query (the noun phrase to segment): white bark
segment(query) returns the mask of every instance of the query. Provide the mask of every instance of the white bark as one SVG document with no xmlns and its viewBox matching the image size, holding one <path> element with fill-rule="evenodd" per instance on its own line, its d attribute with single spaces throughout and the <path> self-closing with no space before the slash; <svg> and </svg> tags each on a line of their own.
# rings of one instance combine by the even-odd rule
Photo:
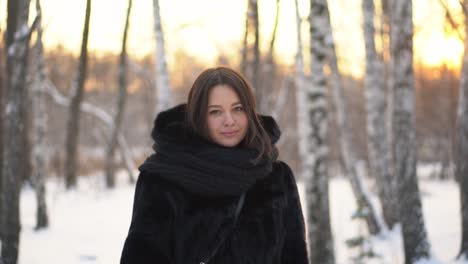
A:
<svg viewBox="0 0 468 264">
<path fill-rule="evenodd" d="M 335 262 L 333 250 L 333 242 L 330 221 L 329 198 L 329 177 L 327 168 L 327 164 L 329 157 L 329 150 L 327 143 L 328 110 L 326 94 L 326 78 L 324 72 L 325 61 L 327 54 L 327 47 L 325 41 L 327 34 L 327 19 L 328 13 L 326 0 L 311 1 L 310 25 L 311 45 L 311 74 L 312 80 L 311 85 L 307 91 L 307 99 L 306 112 L 309 116 L 310 127 L 307 145 L 308 155 L 305 161 L 305 174 L 306 198 L 308 217 L 308 227 L 309 255 L 310 263 L 330 264 Z"/>
<path fill-rule="evenodd" d="M 352 131 L 349 126 L 347 113 L 348 109 L 346 100 L 344 98 L 344 93 L 341 81 L 341 77 L 339 72 L 331 25 L 327 6 L 325 6 L 327 11 L 323 26 L 325 27 L 326 31 L 325 42 L 327 46 L 327 57 L 331 72 L 331 86 L 333 93 L 333 98 L 332 96 L 336 111 L 336 116 L 340 147 L 345 169 L 345 174 L 349 177 L 354 194 L 359 208 L 368 211 L 365 218 L 370 234 L 376 234 L 382 231 L 385 227 L 379 225 L 378 217 L 375 210 L 372 205 L 362 180 L 358 175 L 355 168 L 356 160 L 351 151 L 352 149 Z M 327 5 L 327 1 L 323 1 L 325 5 Z"/>
<path fill-rule="evenodd" d="M 20 239 L 20 231 L 21 227 L 20 214 L 20 189 L 25 167 L 29 158 L 26 154 L 26 150 L 23 136 L 25 132 L 26 116 L 23 112 L 26 107 L 28 95 L 26 80 L 28 62 L 29 44 L 32 29 L 28 28 L 29 4 L 29 0 L 24 0 L 20 1 L 8 1 L 9 10 L 17 11 L 8 14 L 8 23 L 12 19 L 16 22 L 16 26 L 7 28 L 7 32 L 14 32 L 14 38 L 7 48 L 8 52 L 7 65 L 8 79 L 6 108 L 1 110 L 5 112 L 5 121 L 4 132 L 2 142 L 3 160 L 2 169 L 2 201 L 2 210 L 0 213 L 0 224 L 1 238 L 0 261 L 3 264 L 16 264 L 17 262 Z M 37 18 L 34 23 L 37 23 Z"/>
<path fill-rule="evenodd" d="M 159 0 L 153 0 L 154 16 L 154 31 L 156 44 L 155 61 L 155 67 L 156 101 L 155 99 L 156 105 L 155 114 L 170 107 L 171 103 L 172 103 L 171 92 L 169 81 L 169 73 L 167 67 L 166 55 L 164 39 L 164 35 L 162 27 L 160 12 Z"/>
<path fill-rule="evenodd" d="M 47 113 L 45 107 L 45 100 L 43 91 L 43 87 L 46 76 L 44 62 L 42 36 L 42 13 L 40 1 L 36 0 L 36 9 L 38 18 L 37 33 L 35 46 L 36 58 L 36 66 L 34 74 L 34 86 L 32 99 L 33 115 L 33 130 L 34 140 L 32 153 L 33 173 L 33 181 L 36 194 L 37 206 L 36 229 L 40 229 L 48 227 L 49 222 L 47 213 L 46 194 L 46 188 L 45 184 L 46 178 L 46 171 L 45 166 L 48 157 L 46 149 L 47 145 L 45 138 L 47 131 Z"/>
<path fill-rule="evenodd" d="M 387 156 L 390 175 L 394 175 L 394 184 L 394 192 L 397 192 L 397 182 L 394 164 L 393 153 L 394 153 L 393 134 L 393 126 L 392 122 L 393 118 L 393 88 L 391 84 L 390 53 L 390 38 L 391 24 L 390 17 L 391 9 L 390 4 L 391 6 L 390 0 L 381 0 L 382 13 L 381 18 L 381 28 L 380 35 L 382 46 L 382 52 L 379 57 L 382 63 L 383 71 L 382 76 L 383 80 L 382 81 L 384 89 L 386 96 L 386 108 L 384 117 L 385 121 L 386 136 L 388 144 L 389 151 L 387 152 Z"/>
<path fill-rule="evenodd" d="M 394 101 L 393 118 L 393 136 L 395 168 L 398 182 L 398 192 L 400 211 L 400 218 L 402 227 L 405 257 L 405 263 L 414 263 L 430 256 L 430 246 L 427 237 L 424 221 L 416 172 L 417 157 L 416 156 L 416 142 L 414 108 L 414 92 L 413 57 L 412 40 L 413 36 L 412 13 L 412 0 L 393 0 L 391 8 L 391 62 L 393 97 Z"/>
<path fill-rule="evenodd" d="M 307 141 L 307 137 L 309 134 L 309 124 L 307 112 L 306 87 L 306 82 L 304 70 L 304 60 L 302 52 L 303 47 L 302 46 L 301 23 L 301 19 L 299 13 L 298 0 L 295 0 L 296 19 L 297 39 L 298 44 L 295 62 L 296 74 L 295 73 L 296 95 L 297 117 L 297 132 L 299 141 L 298 145 L 299 149 L 300 166 L 300 170 L 299 174 L 302 180 L 304 178 L 305 174 L 305 162 L 308 155 Z"/>
<path fill-rule="evenodd" d="M 382 64 L 377 55 L 374 38 L 375 38 L 374 19 L 375 10 L 373 0 L 363 0 L 362 5 L 364 23 L 363 23 L 366 57 L 366 73 L 364 82 L 366 101 L 368 142 L 367 143 L 371 174 L 376 178 L 379 196 L 381 202 L 383 215 L 387 225 L 391 228 L 398 222 L 398 209 L 396 197 L 396 189 L 395 178 L 391 173 L 390 166 L 390 149 L 387 134 L 386 123 L 386 105 L 384 69 Z"/>
</svg>

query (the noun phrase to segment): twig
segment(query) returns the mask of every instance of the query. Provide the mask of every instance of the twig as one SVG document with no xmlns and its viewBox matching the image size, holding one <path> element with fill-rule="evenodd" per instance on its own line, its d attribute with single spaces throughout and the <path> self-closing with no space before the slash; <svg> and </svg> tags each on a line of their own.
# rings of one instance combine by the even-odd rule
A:
<svg viewBox="0 0 468 264">
<path fill-rule="evenodd" d="M 462 35 L 459 30 L 459 26 L 455 21 L 453 18 L 447 5 L 444 1 L 445 0 L 439 0 L 439 2 L 446 12 L 446 17 L 451 26 L 456 32 L 459 39 L 463 41 L 464 39 Z M 465 14 L 467 14 L 466 13 L 462 0 L 460 0 L 460 4 L 461 4 Z"/>
</svg>

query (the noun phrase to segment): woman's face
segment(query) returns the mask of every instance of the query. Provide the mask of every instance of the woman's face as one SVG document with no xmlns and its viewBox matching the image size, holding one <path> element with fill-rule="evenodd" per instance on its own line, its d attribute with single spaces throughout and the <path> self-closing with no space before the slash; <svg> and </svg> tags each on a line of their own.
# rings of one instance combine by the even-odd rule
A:
<svg viewBox="0 0 468 264">
<path fill-rule="evenodd" d="M 235 91 L 230 86 L 224 85 L 217 85 L 210 90 L 208 103 L 207 124 L 209 136 L 211 140 L 220 145 L 227 147 L 235 147 L 243 140 L 247 132 L 248 126 L 248 119 L 244 107 L 241 103 L 239 98 Z"/>
</svg>

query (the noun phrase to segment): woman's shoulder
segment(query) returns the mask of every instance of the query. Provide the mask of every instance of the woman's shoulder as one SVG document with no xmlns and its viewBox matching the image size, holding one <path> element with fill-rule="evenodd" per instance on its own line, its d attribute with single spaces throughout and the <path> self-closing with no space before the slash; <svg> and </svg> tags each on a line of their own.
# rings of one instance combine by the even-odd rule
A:
<svg viewBox="0 0 468 264">
<path fill-rule="evenodd" d="M 269 176 L 258 182 L 255 189 L 258 191 L 259 189 L 264 190 L 270 193 L 283 193 L 288 192 L 293 189 L 296 184 L 293 173 L 289 165 L 283 161 L 277 160 L 272 165 L 272 170 Z"/>
<path fill-rule="evenodd" d="M 183 190 L 179 187 L 173 183 L 165 179 L 156 173 L 144 171 L 139 174 L 135 190 L 135 204 L 151 204 L 151 207 L 158 207 L 158 208 L 171 211 L 176 212 L 179 205 L 185 199 Z"/>
<path fill-rule="evenodd" d="M 285 162 L 281 160 L 278 160 L 273 163 L 273 172 L 272 170 L 273 175 L 277 177 L 288 189 L 293 188 L 295 188 L 296 184 L 296 182 L 294 174 L 292 170 L 289 165 Z"/>
<path fill-rule="evenodd" d="M 149 188 L 161 193 L 165 193 L 180 192 L 181 190 L 178 185 L 161 176 L 160 174 L 156 172 L 146 171 L 141 171 L 138 177 L 137 184 L 137 189 L 139 185 L 143 187 Z"/>
<path fill-rule="evenodd" d="M 153 194 L 163 194 L 171 191 L 174 187 L 166 180 L 161 177 L 155 173 L 145 171 L 141 171 L 138 177 L 136 185 L 136 193 L 144 191 L 147 193 L 149 192 Z"/>
</svg>

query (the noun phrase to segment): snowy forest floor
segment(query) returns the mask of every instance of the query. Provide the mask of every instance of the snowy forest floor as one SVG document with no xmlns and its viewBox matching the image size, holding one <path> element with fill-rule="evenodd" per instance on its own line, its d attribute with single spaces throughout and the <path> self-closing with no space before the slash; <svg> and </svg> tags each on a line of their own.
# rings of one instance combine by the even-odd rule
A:
<svg viewBox="0 0 468 264">
<path fill-rule="evenodd" d="M 21 210 L 22 230 L 21 234 L 19 264 L 65 263 L 70 264 L 109 264 L 118 263 L 121 251 L 129 226 L 133 202 L 134 186 L 127 183 L 126 172 L 119 173 L 117 188 L 113 190 L 106 190 L 102 175 L 81 176 L 77 190 L 65 191 L 63 182 L 53 179 L 47 181 L 47 198 L 50 221 L 50 228 L 44 231 L 35 232 L 35 195 L 33 189 L 24 187 L 21 194 Z M 461 236 L 459 194 L 458 185 L 452 181 L 420 180 L 425 221 L 435 260 L 429 263 L 452 263 L 459 249 Z M 336 263 L 341 264 L 352 263 L 352 257 L 357 256 L 360 250 L 347 247 L 344 241 L 366 231 L 362 221 L 350 219 L 355 209 L 355 203 L 349 183 L 346 179 L 340 177 L 332 179 L 330 188 L 332 225 L 335 247 Z M 372 246 L 381 257 L 362 263 L 379 263 L 398 264 L 403 263 L 402 241 L 398 226 L 393 230 L 371 240 Z M 303 183 L 298 183 L 302 198 L 304 193 Z"/>
</svg>

